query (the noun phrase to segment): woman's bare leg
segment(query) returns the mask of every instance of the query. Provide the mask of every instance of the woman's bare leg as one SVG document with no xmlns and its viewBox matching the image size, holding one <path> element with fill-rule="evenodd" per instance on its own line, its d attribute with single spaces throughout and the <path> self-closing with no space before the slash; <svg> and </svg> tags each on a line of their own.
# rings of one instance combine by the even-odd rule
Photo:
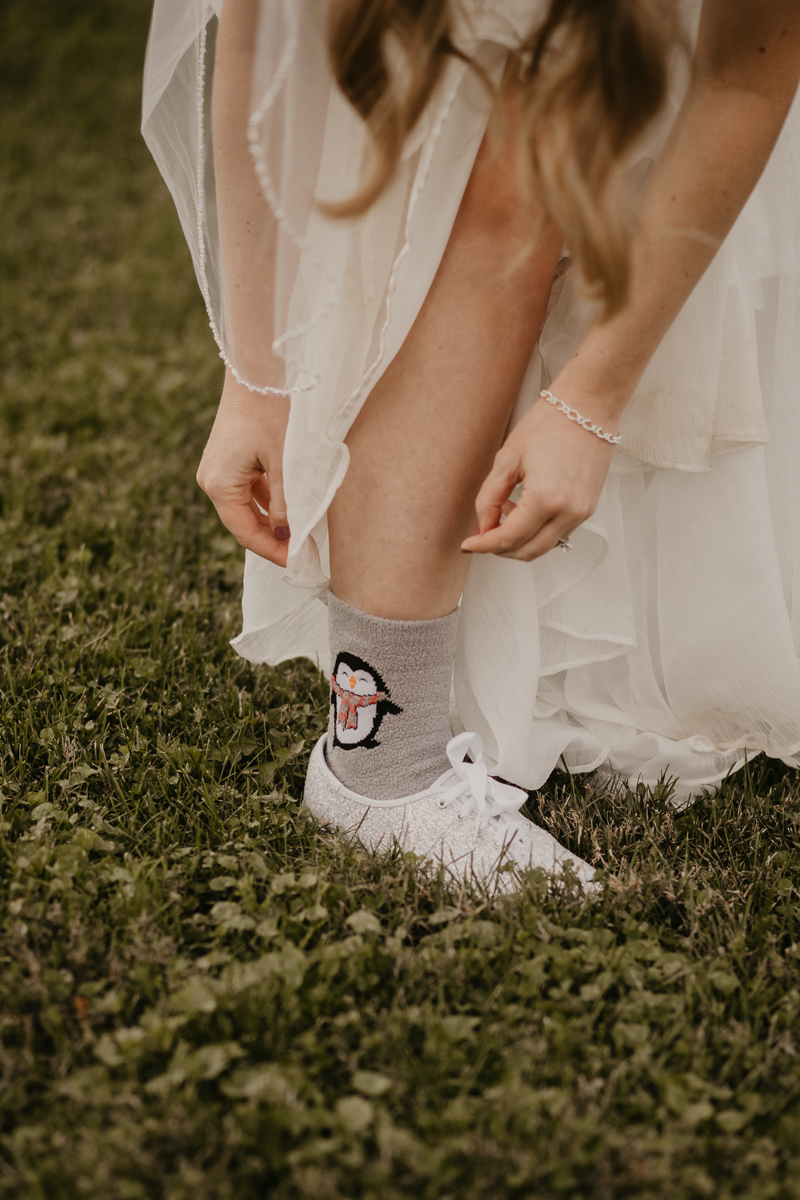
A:
<svg viewBox="0 0 800 1200">
<path fill-rule="evenodd" d="M 539 335 L 562 242 L 556 229 L 548 229 L 539 247 L 510 271 L 531 240 L 535 209 L 520 187 L 510 121 L 505 124 L 509 135 L 500 150 L 485 137 L 437 275 L 408 338 L 364 405 L 347 438 L 351 459 L 348 473 L 328 512 L 333 593 L 360 610 L 391 620 L 426 620 L 446 615 L 457 606 L 470 560 L 458 547 L 475 525 L 474 501 L 501 441 Z"/>
</svg>

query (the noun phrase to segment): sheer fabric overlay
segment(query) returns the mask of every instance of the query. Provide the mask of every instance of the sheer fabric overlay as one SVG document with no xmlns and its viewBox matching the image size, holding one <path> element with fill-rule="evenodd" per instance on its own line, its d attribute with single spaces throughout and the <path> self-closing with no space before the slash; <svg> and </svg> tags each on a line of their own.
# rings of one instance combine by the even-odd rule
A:
<svg viewBox="0 0 800 1200">
<path fill-rule="evenodd" d="M 464 591 L 454 683 L 456 724 L 479 732 L 494 770 L 513 783 L 536 788 L 560 762 L 573 771 L 610 770 L 633 782 L 675 778 L 678 800 L 715 783 L 759 750 L 796 764 L 800 761 L 800 544 L 798 254 L 800 243 L 800 106 L 796 103 L 766 172 L 731 234 L 655 356 L 622 420 L 623 439 L 596 515 L 572 536 L 572 554 L 553 553 L 530 565 L 476 556 Z M 348 467 L 345 435 L 372 387 L 404 342 L 438 267 L 490 113 L 491 97 L 476 73 L 453 59 L 389 189 L 363 218 L 342 223 L 325 217 L 314 202 L 351 195 L 363 174 L 366 150 L 365 129 L 333 84 L 325 48 L 323 0 L 257 0 L 258 26 L 252 60 L 247 145 L 260 198 L 255 254 L 275 250 L 260 299 L 242 316 L 226 276 L 217 205 L 210 113 L 214 41 L 221 0 L 156 0 L 145 72 L 143 132 L 175 199 L 220 353 L 239 379 L 256 392 L 284 391 L 293 397 L 283 465 L 292 534 L 287 571 L 247 554 L 242 629 L 233 646 L 247 659 L 271 663 L 306 654 L 328 669 L 326 510 Z M 508 55 L 545 14 L 546 0 L 461 0 L 455 39 L 498 81 Z M 516 408 L 520 418 L 577 347 L 592 316 L 566 259 Z M 630 163 L 630 186 L 642 190 L 677 111 L 686 79 L 678 66 L 671 102 Z M 273 354 L 285 364 L 278 385 L 269 363 Z M 253 331 L 266 349 L 262 360 L 252 355 Z M 687 21 L 696 21 L 700 2 L 688 0 Z"/>
</svg>

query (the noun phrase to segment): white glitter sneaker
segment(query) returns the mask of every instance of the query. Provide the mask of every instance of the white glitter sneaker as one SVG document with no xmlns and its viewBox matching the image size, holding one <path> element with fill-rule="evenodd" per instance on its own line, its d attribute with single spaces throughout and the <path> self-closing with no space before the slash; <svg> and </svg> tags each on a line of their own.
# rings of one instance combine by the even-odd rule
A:
<svg viewBox="0 0 800 1200">
<path fill-rule="evenodd" d="M 596 893 L 600 885 L 592 882 L 595 870 L 518 812 L 527 797 L 527 792 L 489 777 L 483 757 L 481 739 L 476 733 L 463 733 L 451 739 L 446 750 L 452 766 L 428 790 L 390 801 L 371 800 L 347 789 L 330 771 L 325 752 L 327 733 L 319 740 L 311 754 L 303 801 L 320 824 L 350 834 L 373 852 L 396 841 L 403 848 L 442 866 L 458 880 L 471 875 L 485 884 L 495 884 L 500 891 L 516 891 L 515 872 L 497 872 L 507 862 L 521 869 L 538 868 L 558 877 L 567 862 L 585 890 Z M 473 762 L 464 761 L 469 753 Z"/>
</svg>

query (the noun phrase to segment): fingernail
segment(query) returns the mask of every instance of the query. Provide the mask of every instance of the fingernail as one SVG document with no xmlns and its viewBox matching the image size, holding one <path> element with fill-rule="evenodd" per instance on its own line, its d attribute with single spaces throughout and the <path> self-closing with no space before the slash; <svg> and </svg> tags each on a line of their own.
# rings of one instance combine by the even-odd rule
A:
<svg viewBox="0 0 800 1200">
<path fill-rule="evenodd" d="M 478 524 L 477 523 L 473 532 L 472 536 L 476 536 L 480 535 L 481 530 L 480 529 L 480 525 Z"/>
<path fill-rule="evenodd" d="M 274 532 L 277 540 L 282 541 L 288 540 L 290 537 L 290 530 L 288 526 L 282 526 L 276 528 Z"/>
</svg>

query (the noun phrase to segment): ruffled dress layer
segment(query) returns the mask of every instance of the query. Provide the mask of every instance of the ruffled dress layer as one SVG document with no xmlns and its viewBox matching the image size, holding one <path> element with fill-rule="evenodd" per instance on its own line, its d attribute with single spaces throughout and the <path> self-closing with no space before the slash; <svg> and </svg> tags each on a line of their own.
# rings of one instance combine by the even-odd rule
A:
<svg viewBox="0 0 800 1200">
<path fill-rule="evenodd" d="M 622 439 L 596 514 L 574 534 L 571 554 L 554 552 L 531 564 L 475 556 L 464 593 L 454 677 L 455 724 L 479 732 L 494 771 L 515 784 L 536 789 L 559 764 L 574 772 L 609 770 L 633 783 L 675 779 L 677 801 L 714 785 L 758 751 L 800 765 L 800 103 L 796 103 L 759 185 L 719 253 L 653 359 L 621 423 Z M 273 663 L 304 654 L 328 670 L 326 511 L 349 465 L 344 437 L 371 389 L 404 341 L 437 270 L 489 116 L 492 99 L 474 71 L 453 60 L 390 188 L 364 218 L 344 223 L 325 218 L 313 202 L 352 194 L 364 169 L 365 130 L 333 85 L 327 61 L 321 0 L 262 0 L 253 82 L 250 148 L 264 198 L 265 231 L 278 237 L 273 326 L 263 333 L 286 361 L 286 390 L 293 395 L 284 466 L 292 538 L 286 571 L 247 554 L 242 632 L 232 645 L 249 661 Z M 244 369 L 229 315 L 216 215 L 208 112 L 215 11 L 205 0 L 156 0 L 145 78 L 144 133 L 174 195 L 221 352 L 229 366 L 258 391 L 268 388 Z M 460 10 L 456 37 L 494 79 L 547 7 L 542 0 L 472 0 Z M 591 317 L 565 259 L 514 415 L 518 420 L 578 346 Z M 685 82 L 677 65 L 672 102 L 631 163 L 630 184 L 641 189 L 674 119 Z M 691 0 L 686 20 L 696 20 L 700 4 Z"/>
</svg>

